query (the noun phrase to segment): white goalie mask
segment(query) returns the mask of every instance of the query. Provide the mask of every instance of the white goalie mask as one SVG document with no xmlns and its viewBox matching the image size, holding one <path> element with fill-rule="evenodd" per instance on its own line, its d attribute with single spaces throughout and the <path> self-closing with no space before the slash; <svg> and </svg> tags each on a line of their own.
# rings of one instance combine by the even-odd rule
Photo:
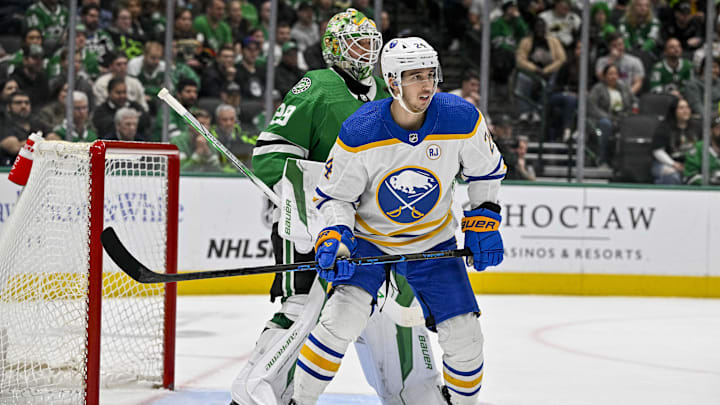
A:
<svg viewBox="0 0 720 405">
<path fill-rule="evenodd" d="M 432 95 L 437 89 L 438 82 L 442 82 L 442 73 L 437 53 L 430 44 L 423 39 L 418 37 L 410 37 L 408 38 L 397 38 L 390 41 L 385 45 L 381 53 L 381 67 L 384 79 L 389 86 L 393 85 L 399 88 L 399 94 L 391 93 L 393 98 L 399 101 L 401 106 L 410 113 L 415 114 L 421 114 L 425 111 L 418 112 L 414 112 L 409 109 L 403 100 L 403 85 L 410 85 L 414 83 L 408 82 L 404 83 L 402 77 L 403 72 L 416 69 L 434 68 L 434 85 Z"/>
</svg>

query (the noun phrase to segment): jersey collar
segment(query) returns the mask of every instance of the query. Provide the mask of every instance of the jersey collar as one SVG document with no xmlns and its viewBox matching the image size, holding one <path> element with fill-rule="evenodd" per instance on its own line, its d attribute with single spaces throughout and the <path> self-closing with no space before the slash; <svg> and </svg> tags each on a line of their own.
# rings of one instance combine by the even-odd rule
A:
<svg viewBox="0 0 720 405">
<path fill-rule="evenodd" d="M 374 100 L 377 93 L 377 87 L 374 79 L 372 76 L 362 81 L 358 81 L 342 69 L 333 65 L 331 69 L 342 78 L 352 96 L 357 99 L 363 102 L 366 102 Z"/>
<path fill-rule="evenodd" d="M 431 101 L 428 107 L 424 122 L 420 129 L 416 131 L 410 131 L 402 128 L 393 120 L 390 107 L 394 98 L 388 98 L 383 101 L 382 112 L 382 116 L 385 126 L 393 137 L 407 144 L 414 146 L 422 142 L 427 135 L 434 133 L 439 123 L 439 108 L 435 98 Z"/>
</svg>

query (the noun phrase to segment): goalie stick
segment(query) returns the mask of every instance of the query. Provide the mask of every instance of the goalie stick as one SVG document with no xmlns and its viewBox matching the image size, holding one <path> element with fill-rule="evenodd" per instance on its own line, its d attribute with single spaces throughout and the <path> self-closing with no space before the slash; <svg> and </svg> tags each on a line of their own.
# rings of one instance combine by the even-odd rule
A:
<svg viewBox="0 0 720 405">
<path fill-rule="evenodd" d="M 241 268 L 203 271 L 186 273 L 172 274 L 157 273 L 145 266 L 132 255 L 122 243 L 112 227 L 108 227 L 101 233 L 101 242 L 106 252 L 122 271 L 139 283 L 165 283 L 237 276 L 272 273 L 288 271 L 315 270 L 317 265 L 315 261 L 309 262 Z M 457 249 L 459 250 L 434 251 L 419 253 L 356 258 L 346 259 L 356 265 L 369 265 L 435 259 L 464 257 L 472 254 L 468 249 Z"/>
<path fill-rule="evenodd" d="M 281 207 L 280 198 L 247 167 L 239 160 L 214 136 L 175 98 L 170 94 L 166 88 L 162 88 L 159 92 L 157 96 L 165 102 L 190 125 L 197 131 L 220 152 L 233 163 L 233 165 L 252 181 L 276 206 Z"/>
</svg>

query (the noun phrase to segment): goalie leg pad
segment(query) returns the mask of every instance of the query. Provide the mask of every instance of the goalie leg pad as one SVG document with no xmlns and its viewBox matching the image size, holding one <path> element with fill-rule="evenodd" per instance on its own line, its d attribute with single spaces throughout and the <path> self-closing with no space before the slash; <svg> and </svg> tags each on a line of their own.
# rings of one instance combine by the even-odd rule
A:
<svg viewBox="0 0 720 405">
<path fill-rule="evenodd" d="M 337 287 L 323 310 L 319 323 L 313 330 L 300 351 L 295 372 L 294 398 L 300 404 L 315 404 L 323 391 L 338 371 L 340 364 L 349 344 L 357 338 L 365 327 L 371 312 L 372 297 L 361 288 L 349 285 L 342 285 Z"/>
<path fill-rule="evenodd" d="M 480 389 L 482 384 L 484 359 L 483 352 L 483 337 L 479 320 L 473 313 L 465 313 L 442 322 L 437 326 L 439 339 L 439 343 L 443 350 L 443 374 L 446 385 L 451 394 L 451 403 L 455 405 L 465 405 L 476 404 Z"/>
</svg>

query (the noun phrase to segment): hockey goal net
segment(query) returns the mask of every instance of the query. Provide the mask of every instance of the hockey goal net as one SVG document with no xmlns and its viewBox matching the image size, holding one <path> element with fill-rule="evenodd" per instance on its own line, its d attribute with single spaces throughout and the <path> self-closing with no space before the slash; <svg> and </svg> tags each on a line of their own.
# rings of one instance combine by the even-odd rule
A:
<svg viewBox="0 0 720 405">
<path fill-rule="evenodd" d="M 30 178 L 0 235 L 0 404 L 98 404 L 100 388 L 148 386 L 172 388 L 174 371 L 175 285 L 141 285 L 128 278 L 104 254 L 99 240 L 103 227 L 112 226 L 137 257 L 154 268 L 175 273 L 177 239 L 179 166 L 177 149 L 171 145 L 98 141 L 90 145 L 47 141 L 36 144 Z"/>
</svg>

